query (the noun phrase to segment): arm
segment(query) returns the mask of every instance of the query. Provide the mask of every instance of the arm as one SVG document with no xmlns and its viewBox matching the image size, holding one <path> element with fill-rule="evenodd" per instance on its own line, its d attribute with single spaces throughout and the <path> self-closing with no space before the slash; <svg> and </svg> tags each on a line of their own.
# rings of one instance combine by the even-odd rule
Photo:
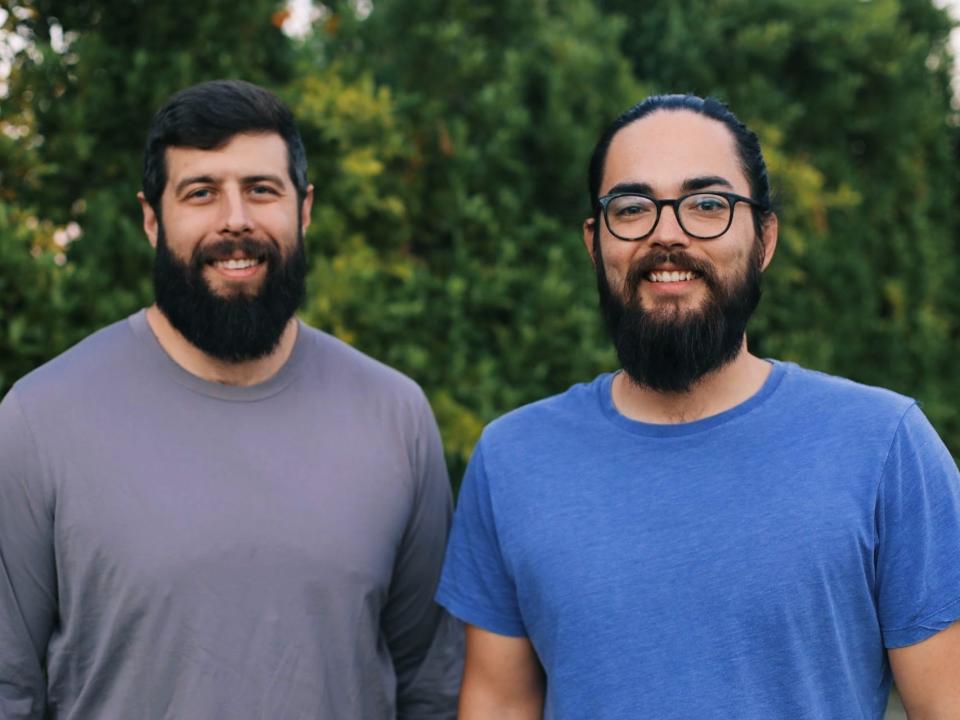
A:
<svg viewBox="0 0 960 720">
<path fill-rule="evenodd" d="M 381 615 L 381 627 L 393 660 L 397 679 L 397 717 L 401 720 L 427 719 L 436 720 L 455 719 L 457 694 L 462 671 L 463 635 L 462 625 L 432 600 L 441 570 L 445 544 L 451 521 L 452 509 L 451 491 L 438 429 L 429 406 L 424 397 L 416 423 L 416 434 L 412 468 L 416 493 L 406 531 L 397 554 L 388 599 Z"/>
<path fill-rule="evenodd" d="M 0 404 L 0 718 L 7 720 L 39 720 L 46 715 L 46 683 L 44 673 L 47 644 L 56 619 L 56 574 L 52 541 L 53 527 L 52 511 L 42 497 L 40 485 L 41 476 L 35 443 L 12 391 Z"/>
<path fill-rule="evenodd" d="M 915 405 L 904 414 L 887 457 L 878 490 L 876 571 L 879 618 L 894 678 L 910 720 L 951 720 L 960 717 L 960 563 L 956 562 L 960 545 L 960 475 L 950 454 Z"/>
<path fill-rule="evenodd" d="M 543 711 L 545 680 L 543 670 L 528 638 L 498 635 L 468 624 L 466 634 L 466 662 L 460 698 L 459 720 L 485 720 L 491 718 L 506 720 L 541 720 Z"/>
<path fill-rule="evenodd" d="M 889 657 L 896 685 L 910 720 L 950 720 L 960 717 L 960 621 L 950 627 L 916 644 L 889 650 Z"/>
</svg>

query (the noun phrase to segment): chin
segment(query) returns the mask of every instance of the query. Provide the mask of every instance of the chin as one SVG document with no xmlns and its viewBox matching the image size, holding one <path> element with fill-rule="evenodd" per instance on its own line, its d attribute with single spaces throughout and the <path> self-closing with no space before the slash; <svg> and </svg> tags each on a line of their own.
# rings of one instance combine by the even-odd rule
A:
<svg viewBox="0 0 960 720">
<path fill-rule="evenodd" d="M 706 300 L 702 298 L 697 299 L 674 297 L 672 298 L 662 298 L 652 301 L 641 301 L 641 308 L 648 316 L 668 320 L 682 320 L 701 314 L 705 311 Z"/>
<path fill-rule="evenodd" d="M 211 284 L 208 280 L 205 284 L 208 290 L 211 294 L 223 299 L 228 300 L 240 297 L 254 298 L 259 295 L 262 288 L 262 283 L 251 284 L 247 282 L 241 281 L 232 282 L 228 281 Z"/>
</svg>

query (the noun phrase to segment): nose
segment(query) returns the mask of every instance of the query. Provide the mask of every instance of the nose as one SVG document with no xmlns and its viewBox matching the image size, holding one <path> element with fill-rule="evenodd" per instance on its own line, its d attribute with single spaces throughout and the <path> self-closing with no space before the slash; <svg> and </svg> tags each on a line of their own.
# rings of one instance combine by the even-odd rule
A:
<svg viewBox="0 0 960 720">
<path fill-rule="evenodd" d="M 676 205 L 663 205 L 660 214 L 657 225 L 649 238 L 650 244 L 658 244 L 666 247 L 689 246 L 691 241 L 680 225 Z"/>
<path fill-rule="evenodd" d="M 223 203 L 222 232 L 230 234 L 248 233 L 252 228 L 252 222 L 247 205 L 240 189 L 229 189 L 223 193 Z"/>
</svg>

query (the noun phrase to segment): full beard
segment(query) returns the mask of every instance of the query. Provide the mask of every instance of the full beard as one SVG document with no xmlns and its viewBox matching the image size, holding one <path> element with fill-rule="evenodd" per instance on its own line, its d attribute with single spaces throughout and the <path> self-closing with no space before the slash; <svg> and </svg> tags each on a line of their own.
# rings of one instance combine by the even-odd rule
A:
<svg viewBox="0 0 960 720">
<path fill-rule="evenodd" d="M 302 231 L 298 230 L 297 244 L 285 260 L 274 243 L 259 241 L 249 237 L 221 240 L 196 247 L 188 261 L 179 260 L 169 249 L 161 222 L 159 229 L 153 274 L 155 301 L 170 323 L 192 344 L 208 355 L 224 362 L 237 363 L 265 357 L 275 349 L 288 322 L 305 298 L 306 259 L 303 244 Z M 239 248 L 245 256 L 261 258 L 267 265 L 267 271 L 259 290 L 253 294 L 238 292 L 225 296 L 212 291 L 203 275 L 204 270 L 211 260 L 228 258 Z"/>
<path fill-rule="evenodd" d="M 748 321 L 760 301 L 763 246 L 757 241 L 742 275 L 725 284 L 718 279 L 710 266 L 681 252 L 651 251 L 627 273 L 621 298 L 609 288 L 598 240 L 594 240 L 600 309 L 623 369 L 632 381 L 640 386 L 664 393 L 687 393 L 701 378 L 731 362 L 741 351 Z M 658 266 L 668 263 L 677 269 L 695 271 L 707 286 L 708 294 L 702 309 L 684 310 L 676 305 L 649 311 L 642 307 L 638 290 L 647 273 Z"/>
</svg>

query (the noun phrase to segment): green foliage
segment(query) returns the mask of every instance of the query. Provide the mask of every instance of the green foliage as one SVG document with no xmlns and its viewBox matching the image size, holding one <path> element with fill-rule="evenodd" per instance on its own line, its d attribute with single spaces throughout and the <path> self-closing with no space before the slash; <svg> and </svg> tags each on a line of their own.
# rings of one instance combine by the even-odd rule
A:
<svg viewBox="0 0 960 720">
<path fill-rule="evenodd" d="M 66 321 L 71 314 L 72 302 L 64 292 L 65 269 L 58 265 L 58 247 L 54 240 L 54 229 L 49 221 L 39 222 L 32 213 L 25 212 L 0 200 L 0 282 L 0 317 L 5 318 L 0 328 L 0 388 L 6 388 L 19 377 L 48 359 L 52 348 L 63 347 L 74 338 Z"/>
<path fill-rule="evenodd" d="M 918 396 L 955 453 L 960 452 L 960 370 L 953 360 L 960 308 L 951 287 L 958 235 L 957 118 L 949 97 L 948 17 L 929 0 L 763 0 L 652 0 L 641 5 L 623 0 L 375 1 L 369 17 L 358 17 L 353 2 L 329 2 L 307 40 L 293 41 L 278 31 L 280 0 L 178 4 L 109 1 L 26 0 L 13 5 L 5 27 L 31 41 L 15 58 L 9 92 L 0 107 L 0 394 L 22 373 L 94 329 L 149 302 L 149 247 L 143 238 L 136 201 L 143 139 L 151 113 L 175 89 L 212 77 L 241 77 L 275 88 L 294 108 L 306 142 L 317 199 L 307 240 L 311 263 L 305 318 L 418 379 L 430 397 L 440 422 L 453 476 L 457 480 L 483 425 L 498 414 L 615 366 L 597 319 L 593 272 L 582 244 L 580 226 L 588 211 L 584 166 L 598 133 L 607 122 L 649 92 L 688 91 L 719 96 L 760 133 L 780 200 L 780 244 L 750 336 L 753 349 Z M 82 236 L 61 247 L 71 222 L 82 228 Z"/>
<path fill-rule="evenodd" d="M 317 100 L 336 86 L 325 70 L 313 71 L 327 90 L 319 93 L 313 77 L 294 84 L 307 85 L 296 107 L 323 157 L 311 161 L 331 183 L 310 235 L 322 250 L 315 260 L 307 317 L 416 378 L 427 389 L 441 422 L 454 477 L 458 477 L 484 423 L 504 411 L 550 393 L 612 365 L 611 354 L 598 335 L 592 272 L 578 233 L 584 215 L 583 168 L 599 123 L 615 114 L 640 93 L 614 43 L 623 23 L 604 23 L 589 0 L 576 0 L 550 11 L 538 4 L 454 2 L 438 18 L 434 2 L 413 1 L 381 4 L 362 23 L 346 14 L 304 48 L 308 65 L 320 58 L 341 77 L 351 77 L 353 101 L 339 109 L 332 100 Z M 346 160 L 358 154 L 381 162 L 350 169 Z"/>
</svg>

